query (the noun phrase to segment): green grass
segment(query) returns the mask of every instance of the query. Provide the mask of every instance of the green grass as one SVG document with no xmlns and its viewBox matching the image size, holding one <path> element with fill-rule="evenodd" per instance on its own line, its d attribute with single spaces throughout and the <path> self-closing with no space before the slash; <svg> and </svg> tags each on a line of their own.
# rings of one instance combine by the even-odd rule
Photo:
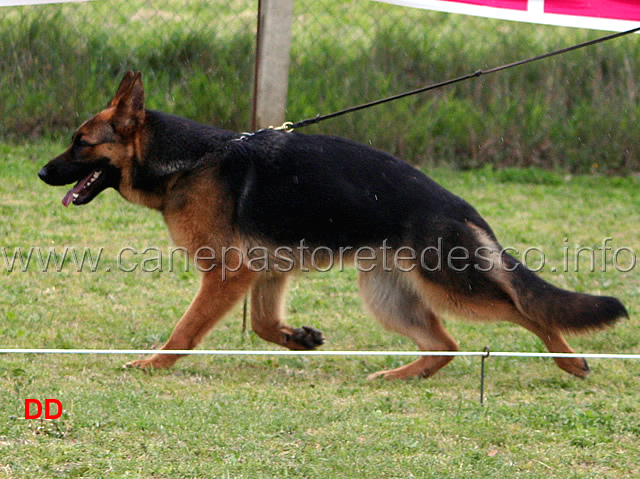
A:
<svg viewBox="0 0 640 479">
<path fill-rule="evenodd" d="M 366 374 L 405 363 L 405 358 L 247 357 L 190 357 L 181 359 L 173 370 L 147 373 L 119 368 L 131 357 L 63 355 L 51 356 L 10 354 L 0 357 L 0 478 L 59 477 L 409 478 L 523 477 L 622 478 L 632 476 L 640 465 L 636 447 L 640 441 L 639 362 L 591 359 L 592 375 L 585 381 L 569 376 L 547 359 L 490 358 L 487 363 L 486 405 L 479 406 L 479 359 L 458 358 L 431 379 L 400 382 L 367 382 Z M 59 204 L 65 188 L 50 188 L 35 177 L 40 166 L 64 148 L 58 143 L 40 142 L 26 147 L 0 145 L 0 247 L 105 247 L 99 271 L 77 273 L 70 264 L 59 273 L 36 270 L 7 272 L 1 257 L 0 348 L 149 348 L 161 345 L 197 290 L 197 279 L 193 273 L 118 273 L 114 257 L 122 246 L 170 248 L 161 216 L 122 201 L 112 190 L 104 193 L 88 206 L 65 209 Z M 438 168 L 429 173 L 445 186 L 472 202 L 493 226 L 503 244 L 521 249 L 535 245 L 547 252 L 549 266 L 561 264 L 564 245 L 599 246 L 605 236 L 613 237 L 612 246 L 638 248 L 640 216 L 639 180 L 635 178 L 568 177 L 539 170 L 494 170 L 487 168 L 467 173 Z M 387 333 L 362 311 L 353 272 L 301 275 L 292 283 L 288 298 L 289 322 L 320 327 L 328 339 L 325 349 L 415 350 L 406 338 Z M 608 330 L 569 339 L 578 352 L 640 353 L 640 333 L 636 323 L 640 277 L 636 270 L 620 274 L 609 266 L 607 273 L 585 271 L 553 274 L 548 267 L 541 274 L 559 286 L 621 297 L 633 318 Z M 481 350 L 486 344 L 493 350 L 545 351 L 538 338 L 513 324 L 476 324 L 447 319 L 447 327 L 464 350 Z M 237 308 L 206 339 L 200 348 L 278 349 L 241 330 L 241 311 Z M 53 421 L 24 420 L 25 398 L 58 398 L 65 408 L 61 418 Z"/>
<path fill-rule="evenodd" d="M 250 126 L 257 2 L 230 0 L 222 2 L 164 0 L 155 2 L 109 0 L 103 2 L 4 8 L 0 23 L 0 96 L 2 103 L 0 138 L 20 142 L 26 139 L 63 135 L 109 100 L 124 70 L 131 69 L 144 71 L 149 106 L 228 128 L 246 131 Z M 635 35 L 393 103 L 331 121 L 309 131 L 335 133 L 368 142 L 422 166 L 448 165 L 463 168 L 491 166 L 531 166 L 571 172 L 629 173 L 640 170 L 640 111 L 637 85 L 640 45 Z M 517 23 L 418 10 L 365 1 L 308 0 L 295 2 L 287 120 L 295 121 L 513 61 L 595 38 L 604 32 Z"/>
</svg>

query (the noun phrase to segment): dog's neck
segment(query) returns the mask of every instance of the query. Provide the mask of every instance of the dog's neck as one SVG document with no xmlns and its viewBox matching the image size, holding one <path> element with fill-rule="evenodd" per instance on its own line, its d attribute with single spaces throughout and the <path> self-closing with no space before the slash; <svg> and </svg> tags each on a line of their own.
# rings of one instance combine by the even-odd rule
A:
<svg viewBox="0 0 640 479">
<path fill-rule="evenodd" d="M 167 190 L 180 173 L 188 173 L 205 161 L 214 161 L 224 145 L 237 134 L 232 132 L 205 125 L 183 118 L 151 110 L 145 110 L 145 124 L 144 133 L 136 147 L 137 152 L 132 160 L 132 164 L 120 182 L 119 191 L 127 200 L 155 209 L 162 209 L 164 205 L 164 197 Z"/>
<path fill-rule="evenodd" d="M 142 161 L 145 165 L 145 169 L 161 177 L 184 171 L 189 171 L 201 161 L 205 155 L 214 153 L 225 143 L 235 135 L 233 132 L 202 124 L 180 117 L 152 110 L 145 110 L 145 124 L 149 137 L 144 143 Z"/>
</svg>

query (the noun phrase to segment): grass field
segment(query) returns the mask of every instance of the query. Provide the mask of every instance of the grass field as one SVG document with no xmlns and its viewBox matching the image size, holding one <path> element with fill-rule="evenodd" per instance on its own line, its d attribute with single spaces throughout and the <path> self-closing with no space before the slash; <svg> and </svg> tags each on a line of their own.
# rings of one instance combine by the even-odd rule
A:
<svg viewBox="0 0 640 479">
<path fill-rule="evenodd" d="M 375 478 L 512 477 L 624 478 L 634 475 L 640 466 L 639 362 L 591 359 L 592 376 L 583 381 L 561 372 L 551 360 L 490 358 L 487 363 L 486 404 L 479 406 L 479 359 L 458 358 L 432 379 L 401 382 L 367 382 L 366 374 L 405 362 L 400 358 L 192 357 L 182 359 L 173 370 L 148 373 L 119 368 L 130 356 L 26 356 L 11 353 L 0 358 L 0 478 L 91 477 Z M 161 345 L 197 290 L 197 277 L 191 272 L 118 272 L 115 257 L 121 247 L 169 249 L 170 245 L 160 215 L 127 204 L 110 190 L 86 207 L 64 209 L 60 203 L 64 188 L 49 188 L 35 177 L 41 165 L 63 149 L 62 144 L 41 142 L 24 147 L 0 145 L 0 232 L 5 250 L 72 246 L 105 250 L 98 271 L 75 272 L 74 264 L 66 263 L 61 272 L 42 273 L 36 265 L 10 272 L 1 257 L 0 348 L 151 348 Z M 583 262 L 579 272 L 552 273 L 550 267 L 563 264 L 563 247 L 598 246 L 609 236 L 612 248 L 639 247 L 640 199 L 638 178 L 567 177 L 537 170 L 482 170 L 467 173 L 441 169 L 429 172 L 435 179 L 474 204 L 494 228 L 503 244 L 521 249 L 535 245 L 546 253 L 548 266 L 541 273 L 555 284 L 577 290 L 619 296 L 633 318 L 612 329 L 569 339 L 578 352 L 640 353 L 640 331 L 637 320 L 640 274 L 615 272 L 610 251 L 605 274 L 599 261 L 592 273 Z M 363 312 L 352 271 L 301 276 L 293 282 L 288 301 L 290 323 L 319 327 L 328 339 L 325 349 L 414 350 L 408 339 L 387 333 Z M 447 326 L 464 350 L 481 350 L 486 344 L 493 350 L 544 351 L 538 338 L 510 324 L 481 324 L 447 320 Z M 235 310 L 204 342 L 201 348 L 273 349 L 250 333 L 241 334 L 241 310 Z M 62 418 L 50 421 L 24 420 L 25 398 L 58 398 L 64 407 Z M 619 255 L 619 267 L 629 267 L 629 255 Z M 146 257 L 129 255 L 127 265 Z"/>
</svg>

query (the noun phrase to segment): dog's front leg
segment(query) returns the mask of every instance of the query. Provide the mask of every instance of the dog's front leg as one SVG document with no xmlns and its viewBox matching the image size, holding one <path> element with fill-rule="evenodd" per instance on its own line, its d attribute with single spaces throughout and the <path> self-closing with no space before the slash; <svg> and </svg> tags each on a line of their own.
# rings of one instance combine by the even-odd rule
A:
<svg viewBox="0 0 640 479">
<path fill-rule="evenodd" d="M 305 326 L 298 328 L 290 327 L 283 323 L 282 318 L 284 314 L 284 295 L 288 277 L 284 274 L 261 274 L 252 286 L 251 297 L 251 321 L 254 332 L 263 339 L 294 350 L 307 350 L 314 349 L 324 343 L 324 338 L 321 332 L 313 327 Z"/>
<path fill-rule="evenodd" d="M 214 325 L 231 309 L 238 300 L 244 296 L 250 287 L 255 275 L 252 271 L 243 267 L 236 272 L 227 274 L 227 278 L 222 278 L 220 272 L 216 270 L 209 272 L 203 273 L 200 290 L 186 312 L 175 327 L 168 341 L 162 346 L 161 350 L 186 350 L 194 348 Z M 127 363 L 124 367 L 143 368 L 169 368 L 183 355 L 157 353 L 146 359 L 138 360 Z"/>
</svg>

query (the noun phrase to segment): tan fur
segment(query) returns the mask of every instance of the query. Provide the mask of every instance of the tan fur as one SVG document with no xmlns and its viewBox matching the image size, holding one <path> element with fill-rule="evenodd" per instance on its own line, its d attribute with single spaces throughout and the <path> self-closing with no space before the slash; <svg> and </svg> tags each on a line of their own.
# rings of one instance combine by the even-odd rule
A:
<svg viewBox="0 0 640 479">
<path fill-rule="evenodd" d="M 290 340 L 294 330 L 281 322 L 284 315 L 284 298 L 288 279 L 288 275 L 280 273 L 261 273 L 253 285 L 251 292 L 251 322 L 253 331 L 263 339 L 293 349 L 304 349 Z"/>
<path fill-rule="evenodd" d="M 200 289 L 187 311 L 176 325 L 168 341 L 162 346 L 161 350 L 186 350 L 194 348 L 214 325 L 247 293 L 256 274 L 243 267 L 239 272 L 230 273 L 224 282 L 217 271 L 203 274 Z M 127 363 L 127 367 L 145 368 L 149 367 L 160 368 L 170 367 L 182 356 L 176 355 L 163 355 L 158 353 L 147 359 L 134 361 Z"/>
<path fill-rule="evenodd" d="M 502 290 L 508 294 L 514 304 L 502 303 L 477 304 L 473 305 L 474 313 L 481 317 L 512 322 L 521 326 L 537 335 L 543 342 L 550 352 L 559 353 L 574 353 L 574 351 L 568 344 L 562 335 L 561 330 L 552 324 L 542 324 L 533 317 L 525 312 L 519 301 L 519 297 L 507 277 L 507 272 L 502 267 L 494 267 L 488 273 Z M 586 361 L 580 358 L 553 358 L 557 365 L 562 369 L 579 377 L 588 377 L 589 370 Z M 467 223 L 474 233 L 479 244 L 487 248 L 492 252 L 490 256 L 496 266 L 500 260 L 499 252 L 501 248 L 496 242 L 492 240 L 486 232 L 472 223 Z"/>
<path fill-rule="evenodd" d="M 417 291 L 408 274 L 395 271 L 387 272 L 378 269 L 368 273 L 359 273 L 359 284 L 364 302 L 374 317 L 380 321 L 386 328 L 412 338 L 422 351 L 454 351 L 458 349 L 457 344 L 444 328 L 439 318 L 430 307 L 429 299 Z M 427 377 L 434 374 L 452 360 L 453 356 L 425 356 L 397 369 L 377 372 L 369 376 L 369 379 L 384 377 L 388 379 L 402 379 L 414 376 Z"/>
</svg>

